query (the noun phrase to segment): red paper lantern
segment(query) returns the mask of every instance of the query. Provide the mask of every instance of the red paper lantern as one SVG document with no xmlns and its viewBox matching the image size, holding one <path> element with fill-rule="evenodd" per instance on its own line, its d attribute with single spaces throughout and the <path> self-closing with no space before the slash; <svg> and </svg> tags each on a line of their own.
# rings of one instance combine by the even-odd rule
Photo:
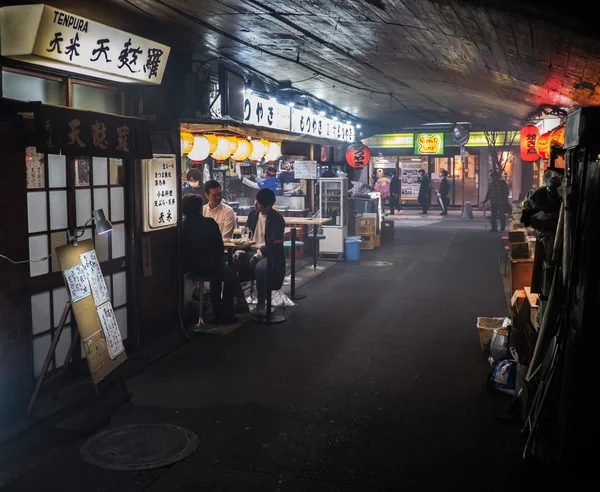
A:
<svg viewBox="0 0 600 492">
<path fill-rule="evenodd" d="M 533 125 L 527 125 L 522 128 L 520 138 L 520 155 L 522 160 L 528 162 L 536 161 L 539 157 L 537 149 L 537 142 L 540 135 L 540 131 L 538 127 Z"/>
<path fill-rule="evenodd" d="M 346 161 L 351 167 L 360 169 L 368 165 L 371 155 L 370 149 L 366 146 L 360 143 L 356 143 L 348 147 L 346 153 Z"/>
</svg>

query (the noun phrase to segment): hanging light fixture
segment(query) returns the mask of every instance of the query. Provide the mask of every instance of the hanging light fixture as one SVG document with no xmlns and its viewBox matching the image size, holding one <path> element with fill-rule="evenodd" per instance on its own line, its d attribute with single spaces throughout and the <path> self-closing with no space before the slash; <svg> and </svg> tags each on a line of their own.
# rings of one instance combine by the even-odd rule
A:
<svg viewBox="0 0 600 492">
<path fill-rule="evenodd" d="M 215 152 L 217 148 L 218 144 L 218 138 L 216 135 L 210 134 L 205 134 L 204 136 L 206 137 L 209 142 L 210 145 L 209 152 L 211 154 Z"/>
<path fill-rule="evenodd" d="M 181 143 L 181 152 L 183 156 L 188 155 L 190 151 L 191 151 L 194 144 L 194 135 L 188 132 L 182 132 L 180 133 Z"/>
<path fill-rule="evenodd" d="M 253 161 L 260 161 L 265 155 L 267 150 L 262 140 L 254 139 L 251 141 L 252 145 L 252 152 L 249 158 Z"/>
<path fill-rule="evenodd" d="M 230 142 L 227 137 L 223 136 L 217 136 L 217 147 L 213 153 L 211 154 L 214 159 L 218 161 L 222 161 L 230 157 L 231 154 L 230 149 Z"/>
<path fill-rule="evenodd" d="M 242 138 L 238 138 L 237 145 L 237 149 L 232 157 L 236 161 L 243 161 L 247 159 L 251 155 L 253 150 L 253 146 L 251 142 L 246 139 Z"/>
<path fill-rule="evenodd" d="M 281 156 L 281 143 L 279 142 L 270 142 L 269 149 L 264 159 L 268 162 L 273 162 L 280 158 Z"/>
<path fill-rule="evenodd" d="M 209 141 L 205 136 L 201 135 L 195 135 L 193 141 L 193 146 L 191 150 L 188 154 L 188 158 L 194 161 L 202 161 L 206 159 L 209 155 L 210 151 L 210 145 Z"/>
</svg>

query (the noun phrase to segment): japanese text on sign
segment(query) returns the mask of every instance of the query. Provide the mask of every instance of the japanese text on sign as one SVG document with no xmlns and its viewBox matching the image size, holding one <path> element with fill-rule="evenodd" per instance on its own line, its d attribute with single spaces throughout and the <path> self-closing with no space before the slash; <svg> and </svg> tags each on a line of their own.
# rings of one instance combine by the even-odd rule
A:
<svg viewBox="0 0 600 492">
<path fill-rule="evenodd" d="M 87 71 L 102 72 L 124 79 L 130 79 L 149 84 L 160 84 L 162 79 L 169 54 L 171 48 L 163 45 L 45 5 L 27 5 L 29 6 L 6 7 L 3 17 L 8 20 L 3 21 L 2 30 L 7 32 L 8 46 L 2 46 L 2 56 L 30 56 L 37 57 L 34 62 L 40 64 L 49 64 L 41 58 L 56 63 L 79 67 Z M 37 19 L 38 24 L 28 25 L 28 29 L 23 29 L 19 18 Z M 30 30 L 37 31 L 33 48 L 27 39 L 31 39 Z"/>
<path fill-rule="evenodd" d="M 144 162 L 146 167 L 145 172 L 147 184 L 147 195 L 145 198 L 147 218 L 148 225 L 151 230 L 169 227 L 176 225 L 178 220 L 177 187 L 177 177 L 174 157 L 155 157 L 155 158 Z"/>
</svg>

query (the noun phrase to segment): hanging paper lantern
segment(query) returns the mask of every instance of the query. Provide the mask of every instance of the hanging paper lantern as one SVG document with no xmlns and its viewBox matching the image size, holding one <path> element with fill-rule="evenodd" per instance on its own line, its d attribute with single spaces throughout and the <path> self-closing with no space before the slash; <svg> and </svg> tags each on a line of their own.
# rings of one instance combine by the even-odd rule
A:
<svg viewBox="0 0 600 492">
<path fill-rule="evenodd" d="M 213 158 L 218 161 L 223 161 L 231 156 L 230 147 L 230 142 L 227 137 L 223 136 L 217 137 L 218 141 L 217 149 L 211 154 Z"/>
<path fill-rule="evenodd" d="M 564 144 L 565 136 L 565 124 L 562 125 L 551 130 L 550 135 L 551 147 L 563 148 Z"/>
<path fill-rule="evenodd" d="M 227 136 L 229 137 L 225 137 L 229 140 L 230 146 L 230 154 L 232 155 L 237 151 L 238 145 L 238 138 L 235 136 Z"/>
<path fill-rule="evenodd" d="M 195 135 L 192 150 L 188 153 L 188 158 L 194 161 L 202 161 L 206 159 L 209 155 L 210 151 L 210 144 L 208 140 L 205 136 L 201 135 Z"/>
<path fill-rule="evenodd" d="M 237 145 L 237 149 L 232 157 L 236 161 L 243 161 L 247 159 L 252 153 L 253 147 L 251 142 L 243 138 L 238 138 Z"/>
<path fill-rule="evenodd" d="M 218 144 L 218 138 L 216 135 L 210 134 L 205 134 L 204 136 L 206 137 L 209 142 L 210 146 L 210 151 L 209 149 L 210 154 L 214 153 L 216 151 Z"/>
<path fill-rule="evenodd" d="M 551 132 L 547 132 L 547 133 L 540 135 L 537 140 L 536 148 L 537 152 L 541 158 L 545 160 L 549 159 L 551 151 L 551 140 L 550 138 Z"/>
<path fill-rule="evenodd" d="M 537 142 L 540 136 L 540 131 L 538 127 L 533 125 L 527 125 L 522 128 L 520 136 L 520 155 L 522 160 L 528 162 L 536 161 L 540 156 L 537 150 Z"/>
<path fill-rule="evenodd" d="M 346 161 L 351 167 L 356 168 L 363 168 L 369 163 L 371 155 L 370 149 L 366 146 L 361 143 L 356 143 L 348 147 L 346 151 Z"/>
<path fill-rule="evenodd" d="M 265 139 L 261 139 L 260 141 L 262 142 L 265 148 L 265 152 L 263 158 L 264 156 L 265 158 L 269 151 L 271 142 L 270 141 Z"/>
<path fill-rule="evenodd" d="M 268 162 L 273 162 L 280 158 L 281 156 L 281 143 L 277 142 L 270 142 L 269 149 L 264 159 Z"/>
<path fill-rule="evenodd" d="M 188 155 L 189 153 L 192 149 L 194 142 L 194 135 L 188 132 L 182 132 L 180 133 L 181 143 L 181 151 L 183 156 Z"/>
<path fill-rule="evenodd" d="M 260 161 L 265 155 L 268 150 L 265 145 L 261 140 L 254 139 L 251 141 L 253 146 L 252 153 L 249 158 L 253 161 Z"/>
</svg>

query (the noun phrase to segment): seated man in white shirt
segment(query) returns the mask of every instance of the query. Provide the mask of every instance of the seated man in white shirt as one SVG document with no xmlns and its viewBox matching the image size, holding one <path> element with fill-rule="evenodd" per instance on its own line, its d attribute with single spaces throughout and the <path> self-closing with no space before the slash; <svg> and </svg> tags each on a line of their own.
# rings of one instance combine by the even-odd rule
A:
<svg viewBox="0 0 600 492">
<path fill-rule="evenodd" d="M 232 208 L 222 202 L 222 189 L 220 183 L 215 180 L 210 180 L 205 183 L 205 193 L 208 204 L 204 205 L 203 210 L 204 217 L 210 217 L 216 221 L 222 234 L 223 239 L 227 239 L 232 237 L 235 226 L 235 214 Z"/>
</svg>

